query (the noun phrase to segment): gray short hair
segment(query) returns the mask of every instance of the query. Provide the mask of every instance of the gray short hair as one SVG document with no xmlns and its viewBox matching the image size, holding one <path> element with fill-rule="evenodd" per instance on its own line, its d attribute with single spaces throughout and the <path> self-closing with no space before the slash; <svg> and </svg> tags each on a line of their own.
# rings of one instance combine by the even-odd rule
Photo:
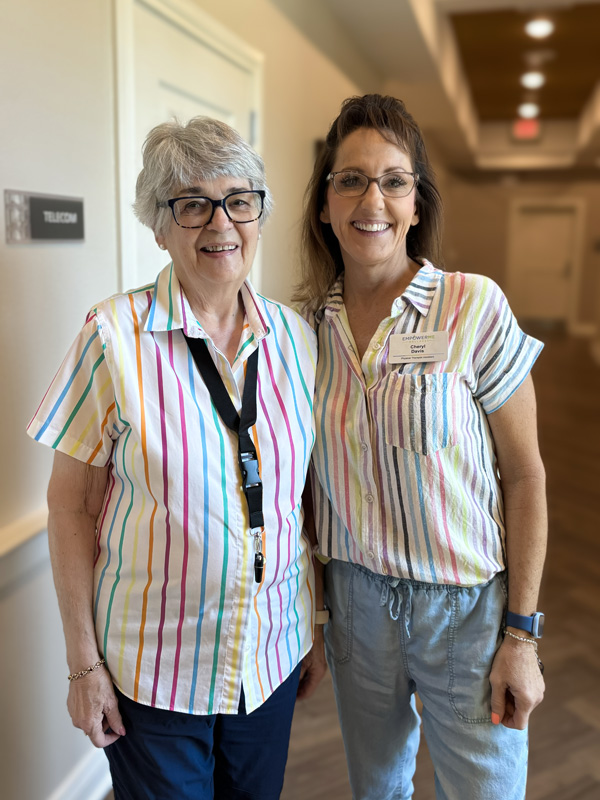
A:
<svg viewBox="0 0 600 800">
<path fill-rule="evenodd" d="M 199 180 L 212 180 L 223 175 L 247 179 L 252 189 L 265 189 L 264 210 L 258 224 L 263 225 L 272 210 L 273 200 L 265 179 L 264 162 L 258 154 L 235 130 L 225 123 L 209 117 L 196 116 L 184 125 L 175 119 L 158 125 L 149 132 L 142 148 L 143 166 L 136 183 L 136 197 L 133 208 L 137 218 L 157 235 L 165 235 L 172 219 L 170 208 L 159 208 L 156 204 L 171 198 L 185 186 L 193 185 Z"/>
</svg>

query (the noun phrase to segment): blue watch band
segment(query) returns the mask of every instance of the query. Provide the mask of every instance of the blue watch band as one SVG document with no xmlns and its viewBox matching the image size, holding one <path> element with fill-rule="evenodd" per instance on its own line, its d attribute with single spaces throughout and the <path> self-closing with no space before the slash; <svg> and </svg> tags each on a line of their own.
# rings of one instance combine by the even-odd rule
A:
<svg viewBox="0 0 600 800">
<path fill-rule="evenodd" d="M 544 614 L 541 612 L 537 612 L 530 616 L 519 615 L 513 612 L 507 611 L 506 616 L 506 626 L 514 627 L 518 629 L 522 630 L 531 634 L 536 638 L 542 638 L 544 623 Z"/>
</svg>

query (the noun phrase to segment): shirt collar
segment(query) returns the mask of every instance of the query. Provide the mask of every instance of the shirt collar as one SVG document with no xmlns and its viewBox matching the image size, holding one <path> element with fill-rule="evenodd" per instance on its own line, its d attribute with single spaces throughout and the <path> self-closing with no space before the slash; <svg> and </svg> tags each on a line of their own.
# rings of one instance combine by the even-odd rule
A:
<svg viewBox="0 0 600 800">
<path fill-rule="evenodd" d="M 413 305 L 423 316 L 427 316 L 434 296 L 443 273 L 426 260 L 423 260 L 423 265 L 402 295 L 396 298 L 392 303 L 391 316 L 398 316 L 404 309 L 407 302 Z M 324 316 L 332 317 L 338 314 L 343 305 L 343 274 L 338 277 L 332 287 L 323 306 L 316 312 L 315 317 L 317 324 L 321 322 Z"/>
<path fill-rule="evenodd" d="M 167 331 L 180 329 L 190 338 L 207 338 L 206 333 L 194 315 L 171 262 L 158 275 L 153 288 L 153 295 L 147 318 L 143 329 L 150 332 Z M 256 340 L 264 338 L 270 330 L 260 309 L 260 296 L 256 292 L 247 278 L 241 288 L 241 296 L 244 304 L 247 322 Z"/>
<path fill-rule="evenodd" d="M 315 321 L 319 325 L 324 316 L 332 317 L 338 314 L 344 304 L 343 299 L 344 276 L 343 272 L 336 280 L 332 286 L 325 302 L 323 306 L 315 312 Z"/>
<path fill-rule="evenodd" d="M 436 268 L 429 262 L 423 259 L 423 265 L 417 273 L 403 294 L 394 300 L 392 307 L 392 315 L 400 313 L 404 308 L 407 302 L 411 303 L 425 318 L 428 314 L 434 297 L 443 274 L 443 271 Z"/>
</svg>

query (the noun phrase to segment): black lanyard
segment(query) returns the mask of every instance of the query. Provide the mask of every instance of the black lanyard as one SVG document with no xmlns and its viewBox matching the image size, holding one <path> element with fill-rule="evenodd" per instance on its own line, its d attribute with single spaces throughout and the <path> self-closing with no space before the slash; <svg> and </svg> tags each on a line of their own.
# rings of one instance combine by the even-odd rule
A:
<svg viewBox="0 0 600 800">
<path fill-rule="evenodd" d="M 260 476 L 257 452 L 249 432 L 256 422 L 257 414 L 256 396 L 259 348 L 255 350 L 248 359 L 242 402 L 241 415 L 237 413 L 215 364 L 208 351 L 205 340 L 201 338 L 197 339 L 185 336 L 190 351 L 218 412 L 224 424 L 238 435 L 238 459 L 242 477 L 242 486 L 248 505 L 251 532 L 254 537 L 255 556 L 254 560 L 255 580 L 259 584 L 262 580 L 265 558 L 262 552 L 262 531 L 264 524 L 262 505 L 262 482 Z"/>
</svg>

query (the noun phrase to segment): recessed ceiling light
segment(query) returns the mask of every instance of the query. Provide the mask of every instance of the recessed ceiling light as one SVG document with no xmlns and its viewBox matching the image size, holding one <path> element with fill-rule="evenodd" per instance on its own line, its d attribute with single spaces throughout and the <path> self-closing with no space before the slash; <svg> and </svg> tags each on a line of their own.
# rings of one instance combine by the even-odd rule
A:
<svg viewBox="0 0 600 800">
<path fill-rule="evenodd" d="M 525 88 L 533 90 L 540 88 L 545 84 L 545 77 L 543 73 L 536 71 L 532 71 L 525 73 L 521 76 L 520 81 Z"/>
<path fill-rule="evenodd" d="M 553 33 L 555 27 L 553 22 L 549 19 L 545 18 L 537 18 L 529 21 L 525 26 L 525 30 L 527 34 L 534 38 L 539 39 L 545 38 Z"/>
<path fill-rule="evenodd" d="M 524 103 L 518 106 L 517 112 L 520 117 L 527 119 L 532 119 L 538 116 L 540 112 L 540 109 L 538 105 L 534 103 Z"/>
</svg>

